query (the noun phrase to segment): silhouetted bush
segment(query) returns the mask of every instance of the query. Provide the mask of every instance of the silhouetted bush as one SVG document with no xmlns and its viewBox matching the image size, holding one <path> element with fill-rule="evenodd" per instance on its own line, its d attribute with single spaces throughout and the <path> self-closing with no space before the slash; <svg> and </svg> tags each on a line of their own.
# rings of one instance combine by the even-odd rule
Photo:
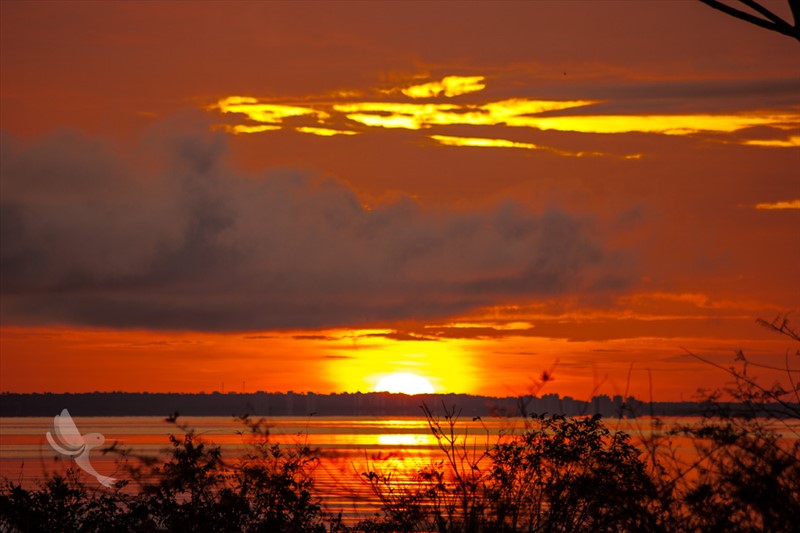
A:
<svg viewBox="0 0 800 533">
<path fill-rule="evenodd" d="M 243 416 L 248 432 L 249 452 L 235 463 L 228 464 L 223 460 L 220 447 L 203 442 L 191 429 L 179 426 L 187 432 L 180 438 L 170 434 L 171 451 L 168 459 L 145 472 L 139 467 L 130 467 L 131 479 L 117 483 L 115 492 L 90 492 L 71 469 L 66 477 L 56 475 L 38 489 L 27 489 L 7 480 L 0 496 L 0 529 L 15 531 L 75 531 L 264 532 L 326 532 L 319 499 L 313 496 L 313 467 L 318 459 L 308 446 L 284 447 L 270 442 L 268 431 L 261 421 L 253 422 Z M 124 490 L 132 481 L 141 484 L 141 489 L 131 494 Z M 337 519 L 331 518 L 329 522 L 334 525 Z"/>
<path fill-rule="evenodd" d="M 724 388 L 708 392 L 705 399 L 708 406 L 707 414 L 696 422 L 683 424 L 671 430 L 671 435 L 691 441 L 696 459 L 688 465 L 675 460 L 669 463 L 667 485 L 675 502 L 671 515 L 675 529 L 685 531 L 798 531 L 800 522 L 800 382 L 800 370 L 790 364 L 791 351 L 787 351 L 783 370 L 750 361 L 741 350 L 736 355 L 736 366 L 724 367 L 692 353 L 694 357 L 727 373 L 731 380 Z M 797 343 L 793 357 L 800 357 L 800 336 L 790 327 L 787 316 L 779 316 L 771 322 L 759 320 L 759 324 Z M 754 367 L 785 371 L 784 383 L 777 382 L 765 387 L 748 371 Z M 670 455 L 662 453 L 659 458 L 666 464 Z M 726 399 L 735 400 L 734 410 Z"/>
<path fill-rule="evenodd" d="M 591 417 L 569 419 L 559 416 L 534 416 L 532 427 L 510 441 L 497 444 L 490 453 L 492 462 L 486 496 L 488 504 L 486 523 L 492 531 L 662 531 L 661 509 L 657 487 L 649 475 L 645 464 L 640 458 L 641 452 L 630 443 L 630 437 L 622 432 L 612 432 L 601 422 L 599 414 Z"/>
<path fill-rule="evenodd" d="M 363 474 L 383 505 L 384 517 L 375 531 L 486 531 L 507 532 L 530 531 L 664 531 L 666 511 L 658 489 L 641 458 L 642 452 L 631 444 L 629 436 L 621 432 L 612 432 L 602 422 L 600 416 L 577 418 L 531 416 L 523 434 L 505 436 L 490 447 L 477 446 L 456 432 L 458 417 L 454 409 L 445 408 L 444 423 L 425 408 L 432 431 L 446 459 L 419 471 L 410 482 L 399 482 L 393 474 L 371 470 Z"/>
</svg>

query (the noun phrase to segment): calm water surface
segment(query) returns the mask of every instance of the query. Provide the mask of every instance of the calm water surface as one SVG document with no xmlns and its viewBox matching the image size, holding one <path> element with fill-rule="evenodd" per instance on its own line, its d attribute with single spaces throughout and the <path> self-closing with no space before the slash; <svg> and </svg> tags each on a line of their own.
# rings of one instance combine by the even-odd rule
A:
<svg viewBox="0 0 800 533">
<path fill-rule="evenodd" d="M 346 517 L 364 516 L 377 510 L 379 504 L 359 475 L 369 469 L 406 476 L 444 457 L 424 418 L 276 417 L 268 420 L 271 441 L 290 446 L 305 444 L 319 451 L 320 461 L 314 472 L 315 486 L 327 510 L 334 512 L 343 511 Z M 61 457 L 50 448 L 45 436 L 54 422 L 51 417 L 0 418 L 0 478 L 9 478 L 30 487 L 55 473 L 64 472 L 73 465 L 72 460 Z M 114 443 L 139 455 L 166 458 L 169 451 L 169 434 L 182 435 L 181 429 L 159 417 L 74 417 L 75 423 L 82 433 L 96 432 L 105 435 L 105 445 Z M 180 417 L 179 423 L 194 429 L 203 441 L 221 446 L 223 457 L 230 460 L 243 455 L 248 450 L 248 429 L 239 421 L 226 417 Z M 459 420 L 457 427 L 462 437 L 479 452 L 502 436 L 524 430 L 522 419 L 495 418 L 474 421 L 470 418 Z M 121 479 L 129 477 L 114 454 L 103 455 L 98 447 L 91 453 L 91 462 L 99 473 Z M 605 420 L 610 428 L 626 431 L 634 437 L 634 442 L 655 432 L 651 421 L 646 418 L 630 420 Z M 667 419 L 667 427 L 688 419 Z M 95 480 L 84 475 L 89 485 Z"/>
<path fill-rule="evenodd" d="M 314 471 L 315 487 L 328 510 L 352 515 L 374 512 L 379 504 L 359 474 L 370 469 L 409 475 L 440 458 L 441 454 L 425 418 L 275 417 L 267 421 L 271 441 L 290 446 L 305 444 L 318 451 L 319 463 Z M 52 431 L 53 417 L 22 417 L 18 418 L 0 418 L 0 478 L 8 478 L 30 488 L 55 473 L 63 473 L 74 464 L 51 449 L 46 439 L 46 431 Z M 160 417 L 73 417 L 81 433 L 102 433 L 105 437 L 105 446 L 114 443 L 136 455 L 165 458 L 169 455 L 169 434 L 182 435 L 182 429 Z M 180 425 L 192 428 L 203 441 L 221 446 L 224 459 L 234 459 L 249 451 L 249 430 L 242 422 L 228 417 L 179 417 Z M 498 419 L 484 423 L 479 421 L 458 423 L 463 437 L 478 445 L 494 441 L 499 434 L 522 428 L 522 420 Z M 120 465 L 117 454 L 102 454 L 101 448 L 95 448 L 90 455 L 92 464 L 99 473 L 125 480 L 128 474 Z M 84 474 L 83 478 L 91 486 L 93 480 Z"/>
</svg>

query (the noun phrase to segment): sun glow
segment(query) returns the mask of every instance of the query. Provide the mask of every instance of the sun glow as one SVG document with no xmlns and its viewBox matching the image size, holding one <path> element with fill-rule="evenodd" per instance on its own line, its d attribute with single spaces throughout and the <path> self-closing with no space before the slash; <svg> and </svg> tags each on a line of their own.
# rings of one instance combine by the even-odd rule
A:
<svg viewBox="0 0 800 533">
<path fill-rule="evenodd" d="M 379 381 L 375 387 L 375 392 L 382 392 L 399 393 L 411 395 L 418 394 L 431 394 L 435 392 L 433 387 L 429 381 L 425 378 L 415 374 L 404 372 L 399 372 L 384 377 Z"/>
</svg>

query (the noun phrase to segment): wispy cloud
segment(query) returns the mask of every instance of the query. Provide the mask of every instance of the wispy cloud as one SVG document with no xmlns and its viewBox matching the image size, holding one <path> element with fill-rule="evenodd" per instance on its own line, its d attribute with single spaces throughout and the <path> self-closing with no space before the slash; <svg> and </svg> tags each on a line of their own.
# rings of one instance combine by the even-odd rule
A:
<svg viewBox="0 0 800 533">
<path fill-rule="evenodd" d="M 547 151 L 561 156 L 572 157 L 600 157 L 609 156 L 610 154 L 594 151 L 575 151 L 561 150 L 556 148 L 524 142 L 514 141 L 506 139 L 486 138 L 451 136 L 441 135 L 431 135 L 430 138 L 444 145 L 451 146 L 459 146 L 489 148 L 510 148 Z M 631 155 L 619 156 L 625 159 L 637 159 L 641 158 L 641 154 L 629 154 Z"/>
<path fill-rule="evenodd" d="M 755 209 L 762 210 L 779 210 L 796 209 L 800 209 L 800 199 L 793 200 L 772 202 L 759 203 L 755 205 Z"/>
<path fill-rule="evenodd" d="M 247 134 L 260 133 L 268 131 L 274 131 L 282 129 L 283 126 L 263 124 L 256 125 L 242 124 L 238 124 L 234 125 L 221 125 L 220 128 L 225 131 L 236 134 Z"/>
<path fill-rule="evenodd" d="M 325 137 L 331 136 L 342 135 L 355 135 L 360 132 L 345 130 L 337 130 L 328 128 L 308 127 L 296 127 L 296 131 L 303 133 L 307 133 Z"/>
<path fill-rule="evenodd" d="M 800 135 L 794 135 L 786 139 L 753 139 L 744 141 L 742 144 L 754 146 L 770 147 L 781 148 L 800 147 Z"/>
</svg>

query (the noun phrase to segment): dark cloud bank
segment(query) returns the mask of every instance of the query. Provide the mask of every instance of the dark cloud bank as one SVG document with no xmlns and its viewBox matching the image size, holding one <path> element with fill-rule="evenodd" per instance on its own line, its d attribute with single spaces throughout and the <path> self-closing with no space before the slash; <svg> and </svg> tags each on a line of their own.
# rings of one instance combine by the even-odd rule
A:
<svg viewBox="0 0 800 533">
<path fill-rule="evenodd" d="M 224 139 L 216 135 L 169 135 L 156 139 L 136 158 L 118 156 L 110 146 L 76 133 L 63 132 L 33 142 L 2 135 L 0 268 L 3 324 L 76 324 L 96 326 L 210 330 L 256 330 L 278 328 L 307 328 L 370 323 L 407 318 L 443 316 L 501 302 L 522 301 L 624 282 L 619 256 L 602 250 L 581 218 L 555 211 L 537 215 L 514 203 L 474 212 L 430 210 L 406 199 L 368 211 L 345 185 L 287 169 L 250 176 L 226 164 Z"/>
</svg>

